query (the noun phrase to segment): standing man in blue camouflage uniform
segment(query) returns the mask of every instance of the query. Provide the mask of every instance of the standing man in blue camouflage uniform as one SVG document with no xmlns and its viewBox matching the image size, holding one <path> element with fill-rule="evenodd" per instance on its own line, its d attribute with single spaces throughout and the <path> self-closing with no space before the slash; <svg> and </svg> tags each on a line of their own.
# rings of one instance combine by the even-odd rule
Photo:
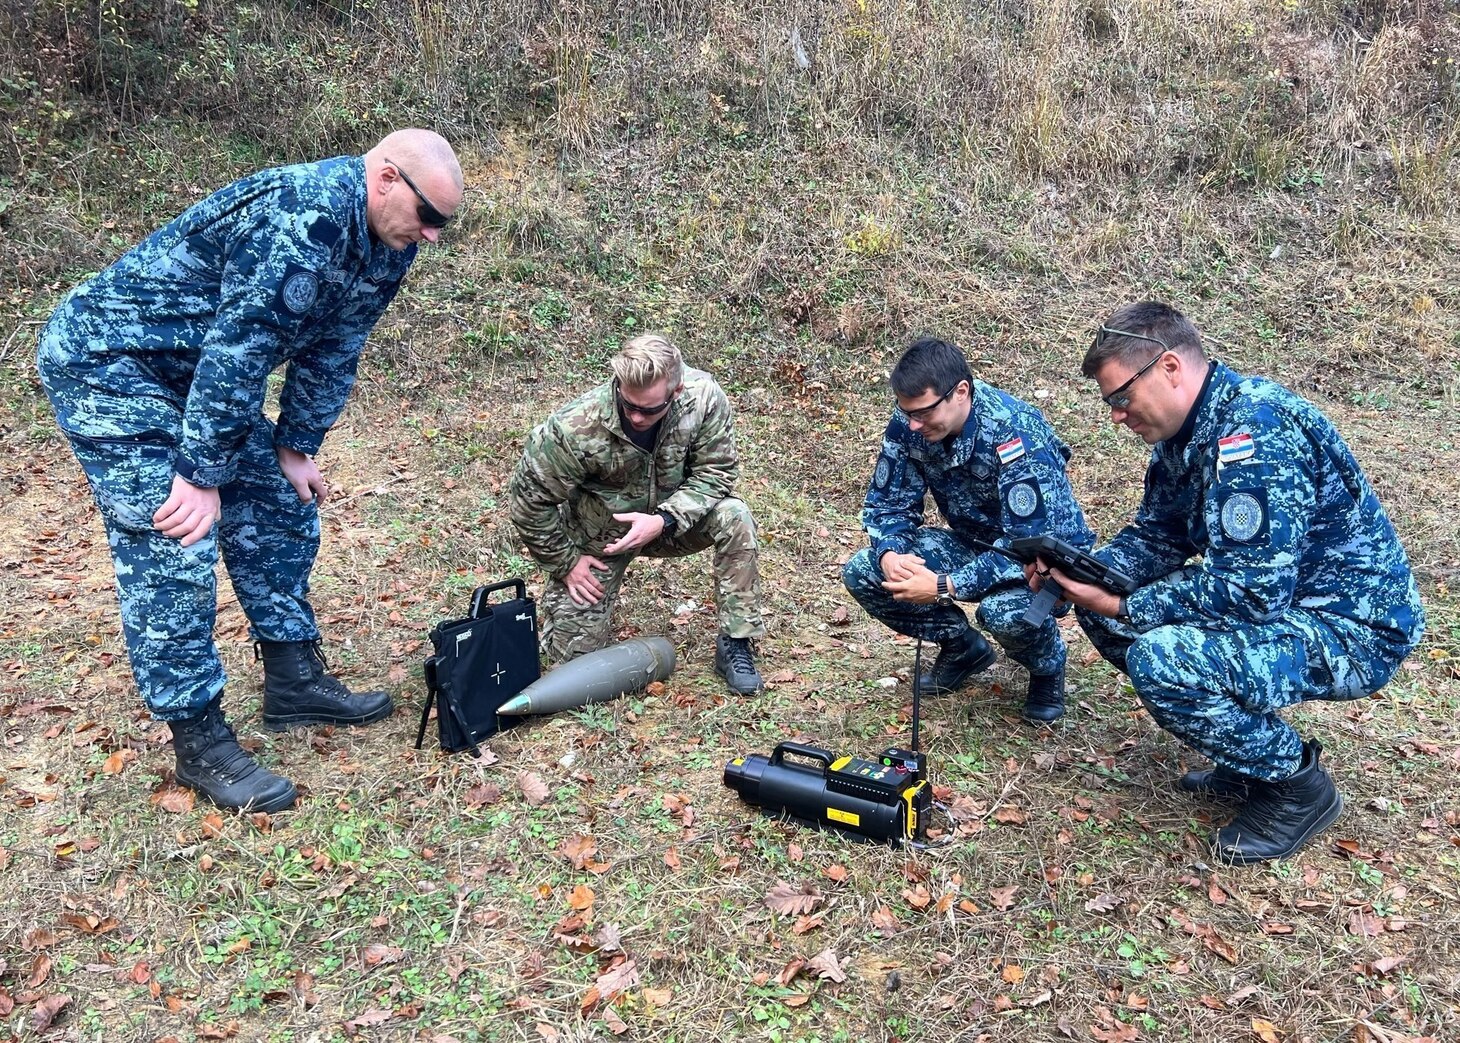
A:
<svg viewBox="0 0 1460 1043">
<path fill-rule="evenodd" d="M 1125 425 L 1154 447 L 1137 516 L 1097 555 L 1142 584 L 1126 599 L 1054 572 L 1099 652 L 1129 675 L 1135 691 L 1158 725 L 1215 763 L 1212 769 L 1188 773 L 1179 783 L 1184 790 L 1245 801 L 1241 811 L 1214 838 L 1217 855 L 1237 865 L 1289 857 L 1339 816 L 1343 803 L 1313 741 L 1305 742 L 1277 711 L 1304 700 L 1350 700 L 1372 694 L 1386 683 L 1423 635 L 1423 611 L 1405 551 L 1365 475 L 1330 421 L 1315 406 L 1271 381 L 1239 375 L 1205 356 L 1197 330 L 1187 318 L 1164 302 L 1142 302 L 1118 309 L 1101 327 L 1083 363 L 1083 374 L 1097 381 L 1113 423 Z"/>
<path fill-rule="evenodd" d="M 719 625 L 714 666 L 733 693 L 751 695 L 763 687 L 750 642 L 764 636 L 756 532 L 749 506 L 731 493 L 739 471 L 730 401 L 709 373 L 685 367 L 680 350 L 661 334 L 647 334 L 628 340 L 610 364 L 614 378 L 561 408 L 531 433 L 510 484 L 510 516 L 534 560 L 545 570 L 543 647 L 559 663 L 604 646 L 612 640 L 612 613 L 628 566 L 637 556 L 680 557 L 712 548 Z"/>
<path fill-rule="evenodd" d="M 1063 715 L 1066 648 L 1053 615 L 1034 626 L 1023 619 L 1034 597 L 1017 562 L 988 548 L 1001 539 L 1050 534 L 1085 549 L 1095 540 L 1073 495 L 1065 470 L 1070 453 L 1037 408 L 973 378 L 964 355 L 953 343 L 924 338 L 909 346 L 889 378 L 899 407 L 888 424 L 861 518 L 872 545 L 853 556 L 842 572 L 846 587 L 867 612 L 899 633 L 939 642 L 941 649 L 931 671 L 920 681 L 924 693 L 946 693 L 959 689 L 994 662 L 995 652 L 957 604 L 977 602 L 976 619 L 1031 676 L 1022 714 L 1031 723 L 1050 723 Z M 949 528 L 925 526 L 925 497 L 930 493 Z"/>
<path fill-rule="evenodd" d="M 263 723 L 273 731 L 311 723 L 364 724 L 387 716 L 393 707 L 387 692 L 352 693 L 326 670 L 307 586 L 320 538 L 318 506 L 327 488 L 313 457 L 343 409 L 366 337 L 398 290 L 421 241 L 434 242 L 462 199 L 461 170 L 447 141 L 427 130 L 393 132 L 368 154 L 266 170 L 236 182 L 187 210 L 64 299 L 39 337 L 38 366 L 43 384 L 85 473 L 105 524 L 116 570 L 124 635 L 139 692 L 154 716 L 171 724 L 178 780 L 223 807 L 273 811 L 294 803 L 295 786 L 256 763 L 239 745 L 220 708 L 225 679 L 213 638 L 216 598 L 214 567 L 221 553 L 265 667 Z M 262 413 L 269 373 L 286 365 L 277 424 Z"/>
</svg>

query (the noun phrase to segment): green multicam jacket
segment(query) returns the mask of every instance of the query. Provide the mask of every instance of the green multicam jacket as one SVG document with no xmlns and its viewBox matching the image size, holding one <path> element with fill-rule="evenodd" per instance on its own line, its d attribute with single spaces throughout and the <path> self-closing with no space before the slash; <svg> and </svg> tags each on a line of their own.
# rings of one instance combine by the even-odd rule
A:
<svg viewBox="0 0 1460 1043">
<path fill-rule="evenodd" d="M 563 407 L 531 433 L 510 483 L 510 517 L 537 563 L 556 578 L 564 577 L 583 553 L 603 557 L 603 546 L 621 537 L 628 527 L 612 518 L 614 513 L 668 511 L 677 521 L 681 533 L 696 525 L 720 500 L 729 495 L 739 472 L 730 402 L 709 373 L 686 368 L 681 392 L 666 412 L 653 454 L 634 446 L 623 430 L 611 383 L 605 383 Z"/>
</svg>

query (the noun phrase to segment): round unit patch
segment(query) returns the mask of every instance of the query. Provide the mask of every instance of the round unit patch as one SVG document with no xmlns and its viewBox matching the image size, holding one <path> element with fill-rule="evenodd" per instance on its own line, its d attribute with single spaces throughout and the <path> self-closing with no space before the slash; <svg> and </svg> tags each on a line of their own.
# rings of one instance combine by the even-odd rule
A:
<svg viewBox="0 0 1460 1043">
<path fill-rule="evenodd" d="M 1031 483 L 1023 482 L 1015 485 L 1010 488 L 1007 495 L 1007 504 L 1010 511 L 1014 516 L 1021 518 L 1028 518 L 1035 514 L 1039 505 L 1039 498 L 1037 490 Z"/>
<path fill-rule="evenodd" d="M 874 483 L 878 489 L 886 489 L 890 475 L 890 468 L 886 457 L 881 457 L 876 466 Z"/>
<path fill-rule="evenodd" d="M 314 274 L 306 272 L 298 272 L 287 279 L 282 288 L 281 295 L 283 302 L 288 309 L 296 314 L 304 314 L 314 305 L 318 294 L 318 280 Z"/>
<path fill-rule="evenodd" d="M 1229 537 L 1240 542 L 1250 541 L 1261 531 L 1263 524 L 1263 508 L 1257 497 L 1247 492 L 1236 492 L 1227 497 L 1221 508 L 1221 523 L 1224 533 Z"/>
</svg>

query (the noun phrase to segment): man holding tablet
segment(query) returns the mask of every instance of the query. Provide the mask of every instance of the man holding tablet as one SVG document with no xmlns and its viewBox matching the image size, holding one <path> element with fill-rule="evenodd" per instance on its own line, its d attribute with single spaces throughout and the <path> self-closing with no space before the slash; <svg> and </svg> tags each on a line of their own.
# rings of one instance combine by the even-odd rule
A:
<svg viewBox="0 0 1460 1043">
<path fill-rule="evenodd" d="M 1315 406 L 1270 380 L 1241 376 L 1205 355 L 1194 324 L 1170 305 L 1151 301 L 1124 306 L 1105 320 L 1085 358 L 1082 372 L 1097 382 L 1113 423 L 1125 425 L 1153 447 L 1142 503 L 1134 520 L 1094 555 L 1129 576 L 1139 587 L 1126 597 L 1050 569 L 1087 633 L 1105 658 L 1127 673 L 1139 698 L 1160 726 L 1214 762 L 1212 769 L 1188 773 L 1179 784 L 1187 791 L 1242 801 L 1240 813 L 1214 838 L 1218 857 L 1238 865 L 1289 857 L 1338 817 L 1343 805 L 1314 740 L 1305 741 L 1278 713 L 1298 701 L 1360 699 L 1384 686 L 1423 634 L 1423 613 L 1407 557 L 1383 508 L 1356 460 L 1332 424 Z"/>
</svg>

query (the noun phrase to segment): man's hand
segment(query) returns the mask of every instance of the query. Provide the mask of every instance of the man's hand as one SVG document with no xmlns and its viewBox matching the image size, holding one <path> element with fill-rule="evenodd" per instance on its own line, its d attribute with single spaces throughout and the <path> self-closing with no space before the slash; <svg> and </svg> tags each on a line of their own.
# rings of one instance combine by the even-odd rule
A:
<svg viewBox="0 0 1460 1043">
<path fill-rule="evenodd" d="M 1037 592 L 1044 578 L 1051 578 L 1057 582 L 1064 594 L 1063 600 L 1108 618 L 1114 618 L 1119 610 L 1120 596 L 1094 584 L 1084 583 L 1069 577 L 1057 568 L 1050 567 L 1038 560 L 1034 566 L 1026 566 L 1026 576 L 1030 578 L 1031 588 Z"/>
<path fill-rule="evenodd" d="M 596 557 L 584 554 L 580 557 L 564 579 L 564 583 L 574 604 L 585 607 L 597 604 L 603 598 L 605 591 L 599 579 L 593 574 L 594 570 L 608 572 L 609 566 Z"/>
<path fill-rule="evenodd" d="M 665 525 L 664 519 L 657 514 L 648 514 L 633 512 L 613 514 L 613 518 L 617 521 L 629 524 L 630 528 L 626 534 L 604 548 L 604 554 L 612 555 L 639 548 L 651 542 L 661 534 Z"/>
<path fill-rule="evenodd" d="M 879 565 L 886 581 L 904 581 L 912 578 L 918 568 L 925 564 L 924 559 L 915 554 L 906 554 L 890 551 L 883 554 L 879 560 Z"/>
<path fill-rule="evenodd" d="M 916 604 L 930 604 L 937 600 L 937 574 L 926 568 L 921 559 L 911 555 L 899 555 L 903 560 L 902 569 L 907 578 L 897 580 L 889 579 L 880 584 L 893 595 L 894 600 Z M 908 565 L 908 558 L 915 562 Z"/>
<path fill-rule="evenodd" d="M 221 517 L 220 495 L 216 488 L 204 488 L 193 485 L 179 475 L 175 475 L 169 496 L 153 516 L 154 528 L 164 536 L 181 539 L 181 546 L 188 547 L 203 539 Z"/>
<path fill-rule="evenodd" d="M 313 458 L 295 450 L 276 445 L 276 455 L 282 472 L 296 491 L 301 501 L 307 503 L 313 498 L 318 506 L 327 494 L 327 486 Z"/>
</svg>

